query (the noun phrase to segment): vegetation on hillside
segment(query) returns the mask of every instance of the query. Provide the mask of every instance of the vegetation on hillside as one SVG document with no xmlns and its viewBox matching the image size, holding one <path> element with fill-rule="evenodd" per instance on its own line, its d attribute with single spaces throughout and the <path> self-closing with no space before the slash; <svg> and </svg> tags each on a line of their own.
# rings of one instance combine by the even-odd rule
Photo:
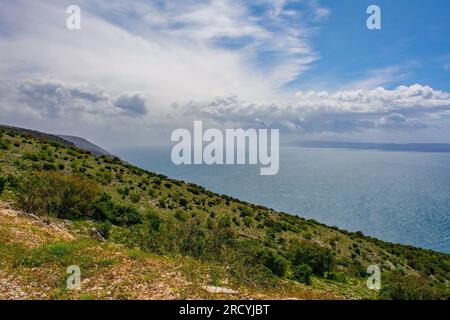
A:
<svg viewBox="0 0 450 320">
<path fill-rule="evenodd" d="M 175 258 L 189 258 L 209 267 L 202 270 L 204 278 L 215 284 L 225 283 L 235 288 L 243 287 L 276 290 L 300 284 L 332 290 L 345 296 L 350 288 L 355 288 L 351 295 L 356 298 L 409 299 L 448 299 L 450 264 L 449 255 L 403 245 L 388 243 L 365 236 L 360 232 L 352 233 L 295 216 L 214 193 L 194 184 L 179 181 L 135 167 L 115 157 L 97 156 L 46 135 L 9 128 L 0 128 L 0 199 L 14 202 L 20 210 L 38 215 L 67 220 L 92 223 L 101 235 L 110 243 L 121 244 L 132 249 L 137 248 L 143 252 Z M 367 266 L 377 264 L 383 269 L 381 292 L 376 293 L 365 288 Z"/>
</svg>

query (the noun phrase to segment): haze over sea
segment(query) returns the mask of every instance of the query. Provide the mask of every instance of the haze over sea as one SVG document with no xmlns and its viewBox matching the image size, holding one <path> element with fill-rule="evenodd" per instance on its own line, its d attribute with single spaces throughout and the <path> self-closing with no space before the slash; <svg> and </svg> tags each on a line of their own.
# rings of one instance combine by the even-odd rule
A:
<svg viewBox="0 0 450 320">
<path fill-rule="evenodd" d="M 259 176 L 259 166 L 227 165 L 185 165 L 177 166 L 172 164 L 169 149 L 121 149 L 112 151 L 125 160 L 151 171 L 164 174 L 170 177 L 198 184 L 216 192 L 297 215 L 351 231 L 361 231 L 365 234 L 387 241 L 412 245 L 449 253 L 450 249 L 450 153 L 403 152 L 368 150 L 352 150 L 321 148 L 282 147 L 280 151 L 280 169 L 277 176 Z"/>
</svg>

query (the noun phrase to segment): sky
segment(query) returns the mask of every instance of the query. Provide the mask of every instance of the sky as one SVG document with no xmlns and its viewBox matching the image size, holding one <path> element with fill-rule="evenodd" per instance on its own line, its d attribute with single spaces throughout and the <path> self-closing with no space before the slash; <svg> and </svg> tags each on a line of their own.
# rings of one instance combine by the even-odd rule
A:
<svg viewBox="0 0 450 320">
<path fill-rule="evenodd" d="M 274 128 L 282 131 L 282 142 L 314 139 L 377 142 L 450 142 L 450 2 L 446 0 L 398 0 L 394 1 L 372 0 L 274 0 L 244 1 L 228 0 L 140 1 L 122 0 L 110 1 L 88 0 L 0 0 L 0 123 L 26 127 L 47 132 L 83 136 L 107 148 L 170 144 L 170 134 L 176 128 L 192 128 L 194 120 L 201 120 L 210 128 Z M 78 5 L 81 10 L 81 30 L 69 30 L 66 26 L 68 5 Z M 378 5 L 381 10 L 381 30 L 369 30 L 366 25 L 368 5 Z"/>
</svg>

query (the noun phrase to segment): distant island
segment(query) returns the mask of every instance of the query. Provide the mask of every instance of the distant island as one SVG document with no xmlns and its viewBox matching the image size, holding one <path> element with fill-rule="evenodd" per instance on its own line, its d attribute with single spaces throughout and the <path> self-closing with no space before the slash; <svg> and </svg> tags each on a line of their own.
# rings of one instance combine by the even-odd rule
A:
<svg viewBox="0 0 450 320">
<path fill-rule="evenodd" d="M 445 153 L 450 153 L 450 144 L 440 143 L 409 143 L 405 144 L 387 143 L 376 143 L 354 142 L 328 141 L 297 141 L 292 144 L 295 146 L 310 148 L 331 148 L 340 149 L 363 150 L 375 150 L 390 151 L 413 152 L 422 152 Z"/>
</svg>

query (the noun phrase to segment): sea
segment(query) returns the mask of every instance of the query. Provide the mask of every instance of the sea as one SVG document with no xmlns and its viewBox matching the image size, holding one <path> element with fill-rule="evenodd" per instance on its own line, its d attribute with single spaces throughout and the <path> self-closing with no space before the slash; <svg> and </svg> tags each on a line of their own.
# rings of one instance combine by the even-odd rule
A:
<svg viewBox="0 0 450 320">
<path fill-rule="evenodd" d="M 450 253 L 450 153 L 405 152 L 374 150 L 353 150 L 325 148 L 280 147 L 280 168 L 278 174 L 273 176 L 260 176 L 259 165 L 173 165 L 170 156 L 170 149 L 158 148 L 120 148 L 112 151 L 123 159 L 142 168 L 177 179 L 195 183 L 220 194 L 226 194 L 236 198 L 265 206 L 350 231 L 361 231 L 365 234 L 386 241 L 411 245 L 443 252 Z"/>
</svg>

